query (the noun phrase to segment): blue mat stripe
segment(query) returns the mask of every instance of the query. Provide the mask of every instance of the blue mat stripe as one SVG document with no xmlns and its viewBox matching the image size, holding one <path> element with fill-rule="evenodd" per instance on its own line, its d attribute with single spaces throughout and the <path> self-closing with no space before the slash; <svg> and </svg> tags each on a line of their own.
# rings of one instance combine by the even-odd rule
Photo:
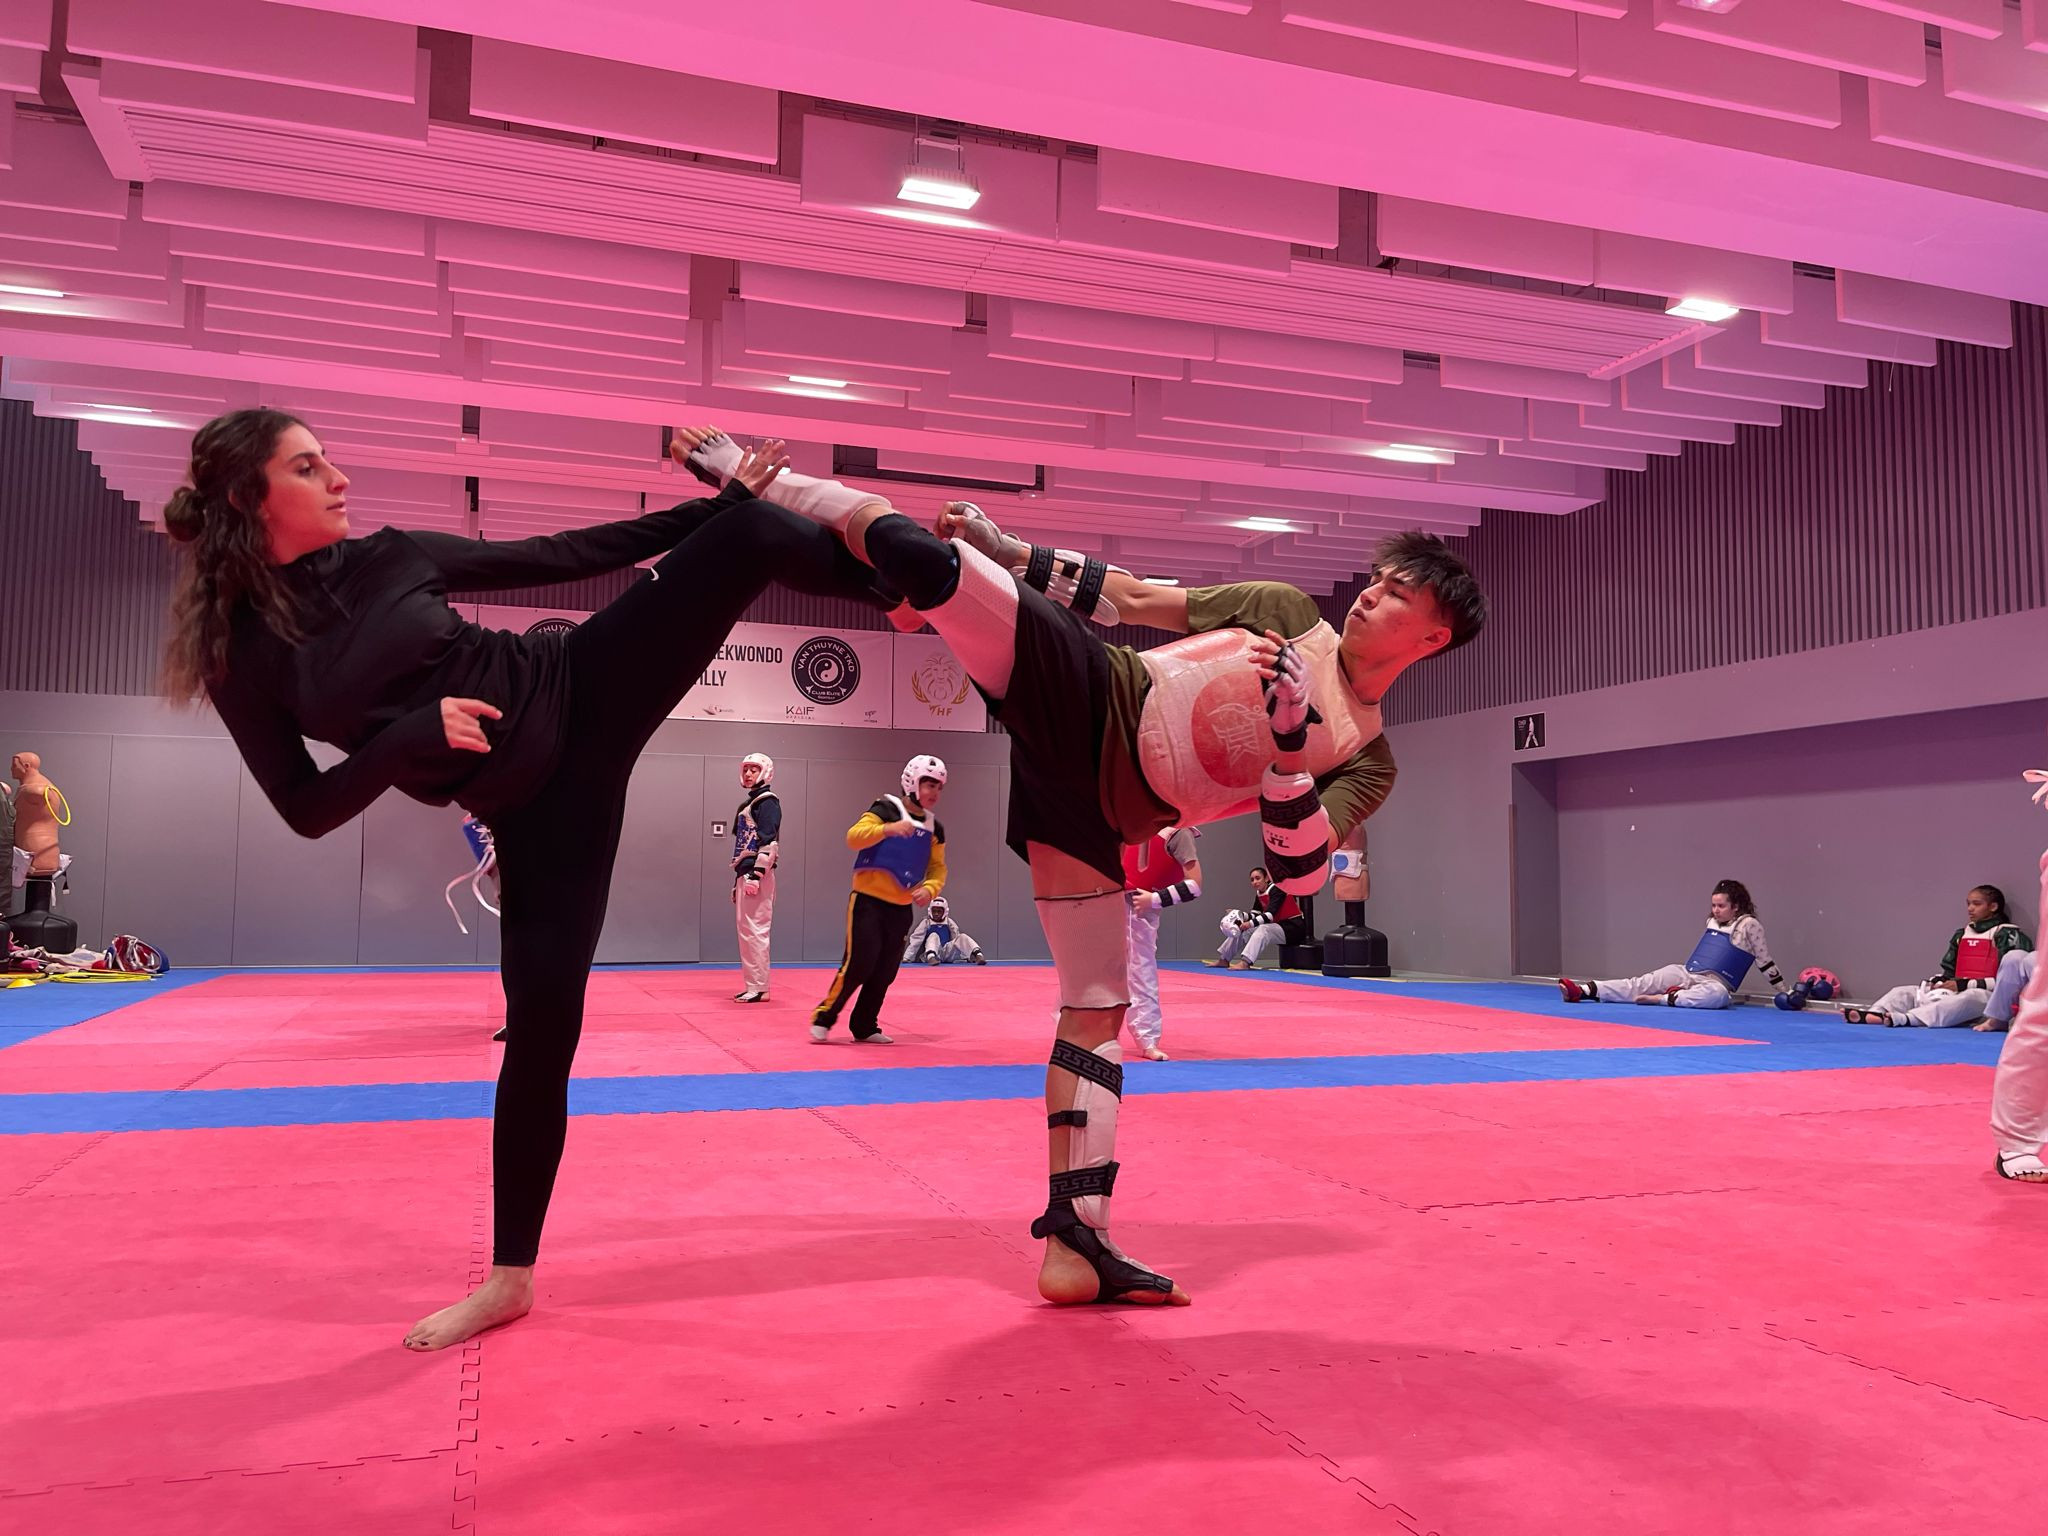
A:
<svg viewBox="0 0 2048 1536">
<path fill-rule="evenodd" d="M 1878 1041 L 1845 1040 L 1794 1046 L 1748 1045 L 1268 1059 L 1148 1064 L 1126 1077 L 1129 1095 L 1321 1088 L 1594 1080 L 1922 1065 L 1934 1061 L 1994 1062 L 1997 1042 L 1974 1035 L 1974 1051 L 1950 1033 L 1936 1037 L 1957 1048 L 1939 1052 L 1886 1050 Z M 487 1082 L 462 1082 L 0 1095 L 0 1134 L 149 1131 L 484 1118 L 490 1114 L 493 1089 Z M 570 1113 L 584 1115 L 790 1109 L 1039 1098 L 1044 1068 L 1034 1064 L 589 1078 L 571 1083 Z"/>
</svg>

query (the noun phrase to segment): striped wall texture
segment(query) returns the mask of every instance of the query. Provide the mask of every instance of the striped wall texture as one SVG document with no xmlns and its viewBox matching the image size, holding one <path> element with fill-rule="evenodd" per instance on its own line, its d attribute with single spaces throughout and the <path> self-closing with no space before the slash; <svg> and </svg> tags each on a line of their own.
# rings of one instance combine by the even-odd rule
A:
<svg viewBox="0 0 2048 1536">
<path fill-rule="evenodd" d="M 2016 307 L 2014 347 L 2004 350 L 1945 344 L 1932 370 L 1873 363 L 1866 389 L 1830 389 L 1824 411 L 1786 409 L 1780 428 L 1743 427 L 1732 446 L 1689 444 L 1679 459 L 1655 459 L 1644 474 L 1610 473 L 1608 501 L 1565 517 L 1488 510 L 1478 530 L 1452 542 L 1468 559 L 1493 603 L 1488 629 L 1463 650 L 1413 668 L 1388 696 L 1388 723 L 1427 719 L 2048 607 L 2048 310 Z M 1325 604 L 1334 617 L 1355 593 L 1355 586 Z"/>
<path fill-rule="evenodd" d="M 1413 669 L 1388 697 L 1389 723 L 1427 719 L 2048 606 L 2048 310 L 2019 306 L 2011 350 L 1945 345 L 1933 370 L 1873 364 L 1868 388 L 1831 390 L 1824 411 L 1787 410 L 1780 428 L 1742 427 L 1733 446 L 1689 445 L 1680 459 L 1654 459 L 1645 474 L 1611 473 L 1608 501 L 1566 517 L 1489 510 L 1476 532 L 1457 541 L 1494 603 L 1489 629 L 1467 648 Z M 174 562 L 169 544 L 102 484 L 66 422 L 36 419 L 24 403 L 0 400 L 0 690 L 130 694 L 153 692 Z M 872 609 L 772 588 L 746 614 L 751 621 L 848 629 L 886 627 Z M 633 579 L 625 574 L 490 597 L 496 603 L 589 611 Z M 1143 647 L 1167 638 L 1156 631 L 1119 627 L 1104 638 Z M 1337 620 L 1356 586 L 1321 602 Z"/>
</svg>

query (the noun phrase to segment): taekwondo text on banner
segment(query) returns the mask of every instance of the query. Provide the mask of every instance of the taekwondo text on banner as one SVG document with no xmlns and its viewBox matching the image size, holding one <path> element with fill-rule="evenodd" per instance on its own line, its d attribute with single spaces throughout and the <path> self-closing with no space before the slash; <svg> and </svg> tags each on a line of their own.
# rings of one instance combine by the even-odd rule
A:
<svg viewBox="0 0 2048 1536">
<path fill-rule="evenodd" d="M 821 631 L 810 627 L 739 623 L 670 718 L 977 732 L 986 731 L 986 705 L 943 640 L 933 635 L 901 635 L 886 631 Z M 482 604 L 475 609 L 476 621 L 486 627 L 531 635 L 569 631 L 589 615 L 569 611 Z"/>
</svg>

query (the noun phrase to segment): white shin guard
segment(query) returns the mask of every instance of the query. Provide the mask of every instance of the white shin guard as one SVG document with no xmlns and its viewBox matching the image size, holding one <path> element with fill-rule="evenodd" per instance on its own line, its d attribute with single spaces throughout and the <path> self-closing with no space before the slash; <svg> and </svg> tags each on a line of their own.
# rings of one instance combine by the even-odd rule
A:
<svg viewBox="0 0 2048 1536">
<path fill-rule="evenodd" d="M 1071 1201 L 1075 1214 L 1089 1227 L 1102 1232 L 1109 1226 L 1109 1204 L 1118 1167 L 1114 1155 L 1123 1076 L 1122 1047 L 1115 1038 L 1089 1051 L 1063 1039 L 1055 1041 L 1049 1065 L 1075 1076 L 1072 1108 L 1048 1115 L 1049 1130 L 1067 1132 L 1068 1171 L 1050 1176 L 1052 1199 Z"/>
<path fill-rule="evenodd" d="M 1019 598 L 1015 578 L 968 543 L 958 539 L 951 541 L 961 568 L 953 594 L 923 615 L 949 644 L 973 681 L 999 700 L 1007 693 L 1015 667 Z"/>
<path fill-rule="evenodd" d="M 1121 888 L 1104 892 L 1068 897 L 1036 898 L 1034 903 L 1054 961 L 1063 1009 L 1102 1010 L 1126 1007 L 1130 1000 L 1128 973 L 1129 938 L 1126 901 Z"/>
</svg>

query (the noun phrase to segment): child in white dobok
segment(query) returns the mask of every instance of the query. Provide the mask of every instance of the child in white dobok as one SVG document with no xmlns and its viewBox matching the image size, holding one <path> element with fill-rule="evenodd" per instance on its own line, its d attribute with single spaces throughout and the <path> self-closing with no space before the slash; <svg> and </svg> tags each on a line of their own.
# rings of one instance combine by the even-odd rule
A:
<svg viewBox="0 0 2048 1536">
<path fill-rule="evenodd" d="M 1775 990 L 1784 990 L 1786 983 L 1771 955 L 1750 894 L 1740 880 L 1721 880 L 1711 889 L 1708 925 L 1690 957 L 1681 965 L 1668 965 L 1641 976 L 1611 980 L 1580 982 L 1567 977 L 1557 979 L 1561 994 L 1567 1003 L 1593 1000 L 1710 1009 L 1728 1008 L 1753 964 L 1760 966 Z"/>
</svg>

